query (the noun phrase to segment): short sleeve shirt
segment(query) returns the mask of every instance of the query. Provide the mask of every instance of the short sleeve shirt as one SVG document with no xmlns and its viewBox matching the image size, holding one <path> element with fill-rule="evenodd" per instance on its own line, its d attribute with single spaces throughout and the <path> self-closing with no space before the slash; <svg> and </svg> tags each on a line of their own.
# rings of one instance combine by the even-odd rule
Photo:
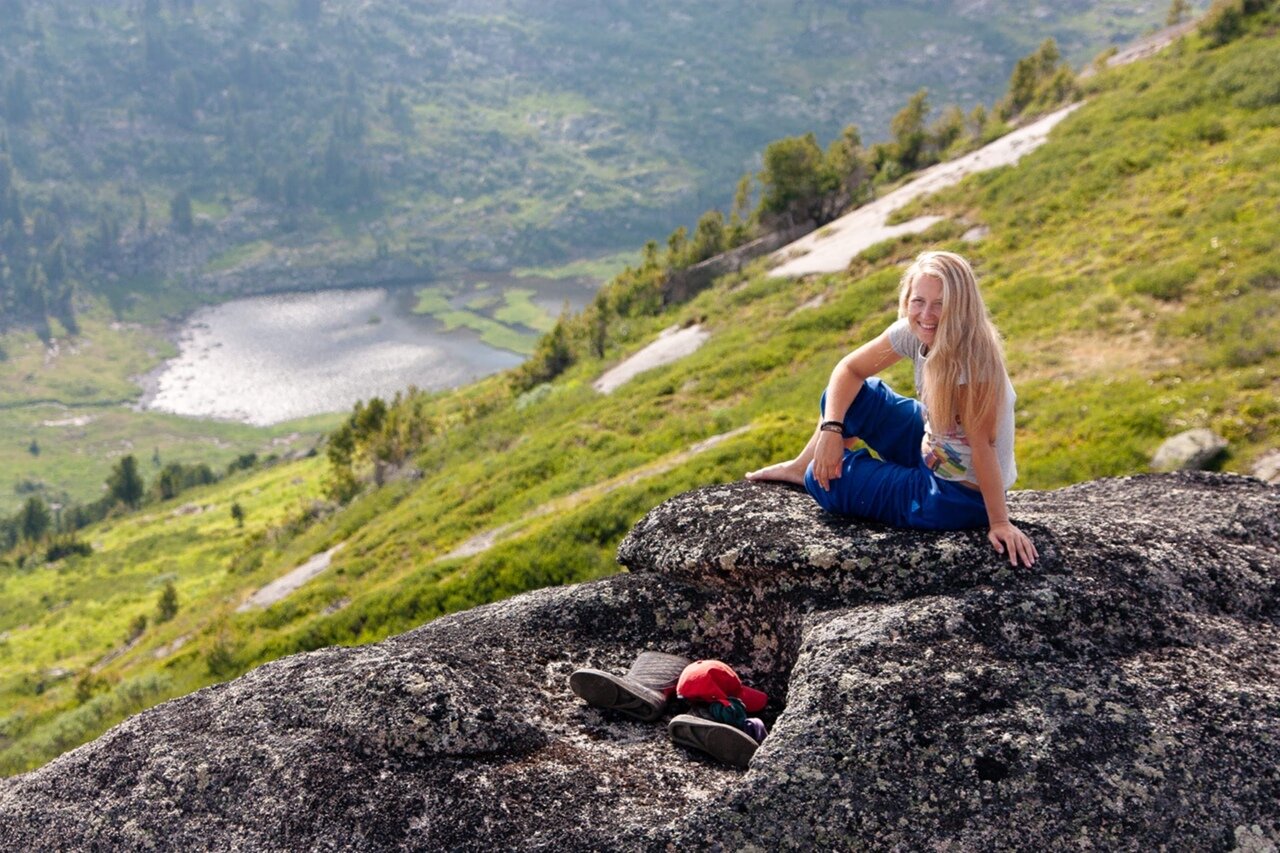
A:
<svg viewBox="0 0 1280 853">
<path fill-rule="evenodd" d="M 939 478 L 978 484 L 972 468 L 972 447 L 960 423 L 953 424 L 950 429 L 935 429 L 926 412 L 921 452 L 925 463 Z M 1014 452 L 1014 409 L 1016 394 L 1006 373 L 1004 377 L 1006 388 L 1001 410 L 997 413 L 995 449 L 1002 476 L 1003 488 L 1008 489 L 1016 480 L 1017 473 Z M 911 331 L 907 318 L 901 318 L 885 330 L 891 346 L 898 355 L 912 360 L 917 394 L 923 398 L 924 378 L 924 367 L 927 357 L 924 345 Z"/>
</svg>

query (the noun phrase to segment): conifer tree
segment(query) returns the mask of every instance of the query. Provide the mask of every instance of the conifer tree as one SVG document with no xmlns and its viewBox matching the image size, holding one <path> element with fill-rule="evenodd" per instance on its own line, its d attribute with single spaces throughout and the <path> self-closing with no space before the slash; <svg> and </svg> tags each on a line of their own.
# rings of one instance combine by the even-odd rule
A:
<svg viewBox="0 0 1280 853">
<path fill-rule="evenodd" d="M 179 605 L 176 589 L 172 581 L 167 581 L 157 602 L 156 623 L 162 623 L 170 620 L 178 613 Z"/>
<path fill-rule="evenodd" d="M 109 494 L 116 500 L 131 508 L 135 508 L 140 504 L 145 492 L 145 485 L 142 478 L 138 472 L 136 458 L 131 455 L 126 455 L 119 460 L 114 467 L 107 481 Z"/>
<path fill-rule="evenodd" d="M 925 121 L 929 111 L 927 90 L 921 89 L 911 96 L 906 106 L 893 117 L 890 127 L 896 149 L 897 160 L 903 172 L 912 171 L 925 164 L 924 159 L 926 138 Z"/>
<path fill-rule="evenodd" d="M 172 198 L 170 204 L 170 215 L 173 226 L 179 233 L 186 235 L 193 231 L 194 223 L 191 200 L 186 190 L 180 190 Z"/>
<path fill-rule="evenodd" d="M 1191 11 L 1190 3 L 1186 0 L 1172 0 L 1166 18 L 1165 22 L 1167 26 L 1174 26 L 1182 23 L 1187 17 Z"/>
<path fill-rule="evenodd" d="M 51 515 L 43 500 L 36 495 L 28 498 L 18 516 L 18 527 L 21 537 L 29 541 L 38 541 L 49 529 L 51 522 Z"/>
</svg>

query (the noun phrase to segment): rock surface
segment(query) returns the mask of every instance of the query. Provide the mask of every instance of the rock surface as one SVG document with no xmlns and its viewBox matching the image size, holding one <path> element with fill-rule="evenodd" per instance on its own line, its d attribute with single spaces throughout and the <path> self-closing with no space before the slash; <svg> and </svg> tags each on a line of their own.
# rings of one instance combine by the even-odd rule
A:
<svg viewBox="0 0 1280 853">
<path fill-rule="evenodd" d="M 1011 510 L 1043 555 L 1035 569 L 1013 569 L 989 549 L 982 531 L 924 534 L 826 516 L 803 494 L 781 486 L 741 483 L 703 488 L 666 502 L 640 521 L 619 550 L 631 573 L 573 587 L 543 590 L 442 619 L 376 645 L 298 655 L 150 710 L 39 770 L 0 783 L 0 849 L 499 849 L 612 850 L 1009 849 L 1274 849 L 1280 826 L 1280 490 L 1243 476 L 1184 473 L 1094 482 L 1053 492 L 1012 494 Z M 773 728 L 745 775 L 691 756 L 670 744 L 662 728 L 588 709 L 567 690 L 567 675 L 581 665 L 621 672 L 642 648 L 725 659 L 773 698 L 766 715 Z"/>
<path fill-rule="evenodd" d="M 1166 472 L 1177 470 L 1200 470 L 1205 468 L 1227 450 L 1228 442 L 1208 429 L 1200 428 L 1186 431 L 1171 437 L 1161 444 L 1152 458 L 1152 468 L 1157 471 Z"/>
</svg>

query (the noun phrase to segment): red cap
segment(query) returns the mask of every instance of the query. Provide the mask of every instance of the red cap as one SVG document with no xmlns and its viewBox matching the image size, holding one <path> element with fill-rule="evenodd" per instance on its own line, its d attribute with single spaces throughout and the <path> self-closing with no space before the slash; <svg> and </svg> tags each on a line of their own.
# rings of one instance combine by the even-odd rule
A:
<svg viewBox="0 0 1280 853">
<path fill-rule="evenodd" d="M 677 684 L 677 695 L 686 700 L 708 702 L 716 701 L 723 705 L 729 705 L 729 697 L 737 698 L 742 701 L 748 713 L 758 713 L 767 705 L 768 697 L 764 693 L 744 685 L 731 667 L 719 660 L 699 660 L 689 665 L 682 671 Z"/>
</svg>

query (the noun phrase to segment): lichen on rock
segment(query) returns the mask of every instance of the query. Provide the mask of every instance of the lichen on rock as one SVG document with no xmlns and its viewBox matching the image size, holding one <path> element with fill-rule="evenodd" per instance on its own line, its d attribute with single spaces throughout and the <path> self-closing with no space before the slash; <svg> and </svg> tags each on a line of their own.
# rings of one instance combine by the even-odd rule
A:
<svg viewBox="0 0 1280 853">
<path fill-rule="evenodd" d="M 1280 490 L 1242 476 L 1178 473 L 1092 482 L 1057 491 L 1012 493 L 1010 510 L 1042 554 L 1035 568 L 1014 568 L 991 550 L 983 531 L 920 533 L 824 515 L 802 491 L 751 482 L 711 486 L 667 500 L 638 523 L 618 550 L 628 573 L 573 587 L 542 590 L 441 619 L 379 644 L 295 656 L 145 712 L 37 771 L 0 782 L 0 849 L 597 849 L 950 850 L 1025 848 L 1267 850 L 1280 833 Z M 765 715 L 773 729 L 743 775 L 672 746 L 663 729 L 585 707 L 567 690 L 566 676 L 580 665 L 620 672 L 645 648 L 725 660 L 772 697 Z"/>
</svg>

